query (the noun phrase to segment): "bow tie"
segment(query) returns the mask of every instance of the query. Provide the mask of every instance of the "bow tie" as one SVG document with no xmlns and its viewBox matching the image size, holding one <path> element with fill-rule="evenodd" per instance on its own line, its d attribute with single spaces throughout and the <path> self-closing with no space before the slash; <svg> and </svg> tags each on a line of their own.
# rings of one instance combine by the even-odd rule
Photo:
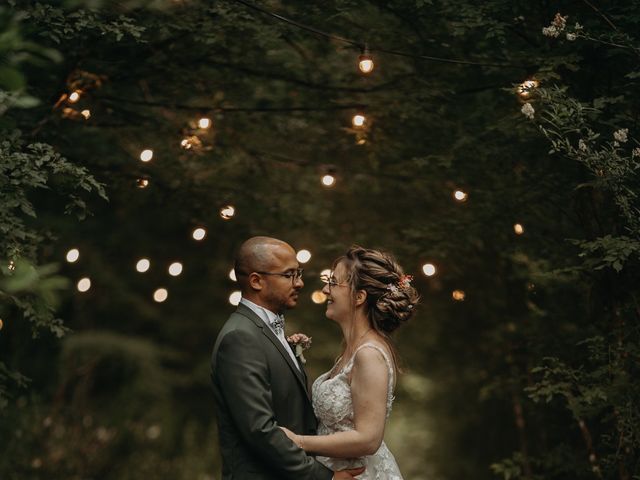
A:
<svg viewBox="0 0 640 480">
<path fill-rule="evenodd" d="M 278 335 L 282 332 L 283 334 L 284 330 L 285 320 L 283 315 L 278 315 L 271 323 L 271 325 L 276 335 Z"/>
</svg>

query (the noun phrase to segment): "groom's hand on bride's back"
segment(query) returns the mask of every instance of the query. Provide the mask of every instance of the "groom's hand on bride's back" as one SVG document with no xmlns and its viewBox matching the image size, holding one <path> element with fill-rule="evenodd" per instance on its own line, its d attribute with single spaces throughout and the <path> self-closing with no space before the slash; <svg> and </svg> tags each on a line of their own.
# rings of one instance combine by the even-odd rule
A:
<svg viewBox="0 0 640 480">
<path fill-rule="evenodd" d="M 359 467 L 361 468 L 342 470 L 334 472 L 333 480 L 349 480 L 361 474 L 365 471 L 365 467 Z"/>
</svg>

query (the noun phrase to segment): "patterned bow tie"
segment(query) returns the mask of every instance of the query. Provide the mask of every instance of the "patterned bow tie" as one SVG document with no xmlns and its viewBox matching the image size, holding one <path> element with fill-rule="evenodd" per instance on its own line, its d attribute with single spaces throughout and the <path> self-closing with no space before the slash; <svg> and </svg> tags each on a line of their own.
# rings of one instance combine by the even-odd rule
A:
<svg viewBox="0 0 640 480">
<path fill-rule="evenodd" d="M 281 335 L 279 334 L 284 332 L 284 330 L 285 320 L 283 315 L 279 315 L 272 321 L 271 325 L 276 335 Z"/>
</svg>

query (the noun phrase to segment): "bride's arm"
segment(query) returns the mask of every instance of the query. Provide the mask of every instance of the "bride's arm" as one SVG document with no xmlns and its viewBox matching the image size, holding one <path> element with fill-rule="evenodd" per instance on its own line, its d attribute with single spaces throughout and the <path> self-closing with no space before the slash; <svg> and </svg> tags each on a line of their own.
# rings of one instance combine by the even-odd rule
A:
<svg viewBox="0 0 640 480">
<path fill-rule="evenodd" d="M 372 348 L 363 348 L 356 355 L 352 371 L 351 384 L 351 389 L 354 411 L 354 417 L 355 429 L 328 435 L 316 436 L 303 436 L 285 432 L 300 447 L 309 452 L 329 457 L 340 458 L 350 458 L 371 455 L 377 451 L 383 440 L 387 406 L 389 373 L 387 365 L 381 353 Z"/>
</svg>

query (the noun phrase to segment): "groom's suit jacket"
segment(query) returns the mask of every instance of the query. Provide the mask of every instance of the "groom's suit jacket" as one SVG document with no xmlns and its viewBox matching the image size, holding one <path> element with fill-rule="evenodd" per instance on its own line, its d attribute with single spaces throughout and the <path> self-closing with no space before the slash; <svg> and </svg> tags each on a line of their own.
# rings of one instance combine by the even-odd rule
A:
<svg viewBox="0 0 640 480">
<path fill-rule="evenodd" d="M 221 453 L 223 465 L 222 480 L 271 480 L 294 479 L 331 480 L 333 473 L 294 445 L 277 426 L 283 426 L 299 434 L 312 435 L 316 433 L 317 422 L 313 412 L 305 374 L 301 365 L 299 370 L 282 344 L 267 325 L 247 306 L 240 304 L 224 325 L 218 336 L 213 350 L 211 375 L 214 393 Z"/>
</svg>

